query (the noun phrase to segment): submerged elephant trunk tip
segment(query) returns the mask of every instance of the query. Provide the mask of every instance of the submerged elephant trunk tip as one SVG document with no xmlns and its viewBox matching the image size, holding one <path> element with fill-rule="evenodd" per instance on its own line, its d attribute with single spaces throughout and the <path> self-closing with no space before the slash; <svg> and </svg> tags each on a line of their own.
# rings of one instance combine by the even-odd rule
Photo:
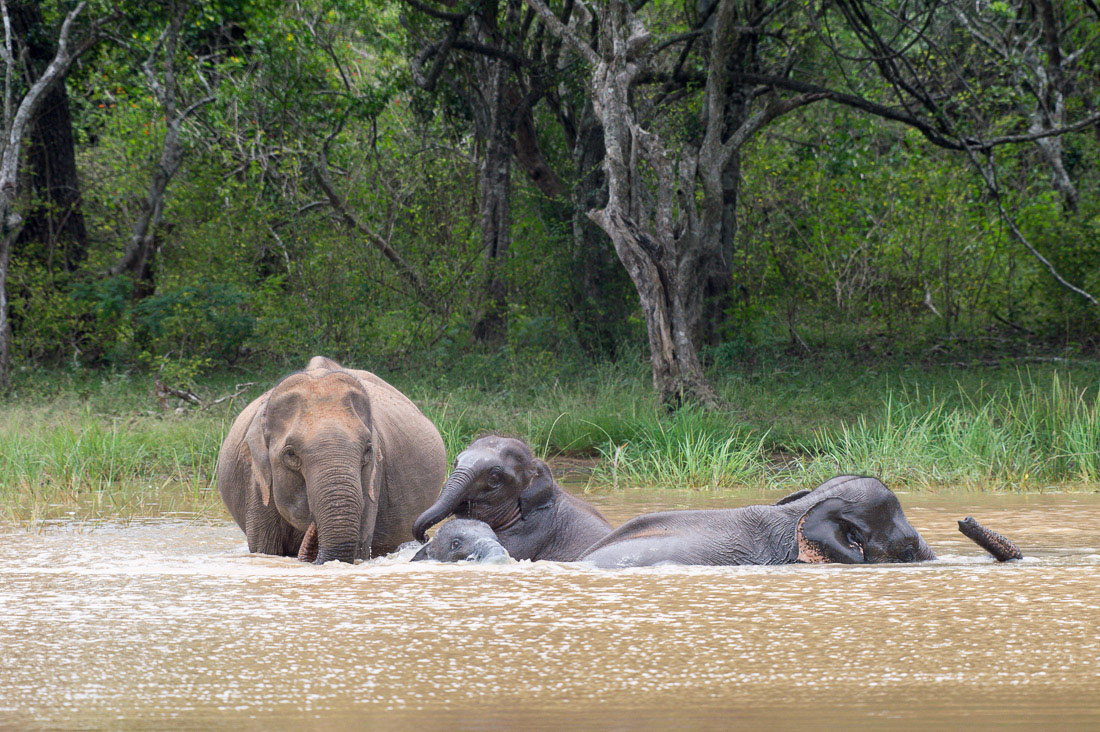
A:
<svg viewBox="0 0 1100 732">
<path fill-rule="evenodd" d="M 920 537 L 917 553 L 917 561 L 930 561 L 938 559 L 935 553 L 922 537 Z"/>
<path fill-rule="evenodd" d="M 349 543 L 337 545 L 329 547 L 320 547 L 312 564 L 321 565 L 331 561 L 338 561 L 350 564 L 354 563 L 357 557 L 358 545 L 357 541 Z"/>
</svg>

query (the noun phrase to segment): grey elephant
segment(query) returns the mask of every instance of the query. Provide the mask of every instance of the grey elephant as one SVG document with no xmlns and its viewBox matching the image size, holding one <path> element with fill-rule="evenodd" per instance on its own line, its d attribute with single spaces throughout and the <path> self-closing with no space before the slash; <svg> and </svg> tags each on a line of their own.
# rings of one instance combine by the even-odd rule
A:
<svg viewBox="0 0 1100 732">
<path fill-rule="evenodd" d="M 522 440 L 498 435 L 488 435 L 477 439 L 456 458 L 454 468 L 435 504 L 418 517 L 414 525 L 414 536 L 423 543 L 428 528 L 451 516 L 481 520 L 488 524 L 509 554 L 515 559 L 574 561 L 591 545 L 611 532 L 611 526 L 595 508 L 561 489 L 554 480 L 547 464 L 533 455 L 529 447 Z"/>
<path fill-rule="evenodd" d="M 305 370 L 288 375 L 238 414 L 221 447 L 217 469 L 219 491 L 231 515 L 244 532 L 251 552 L 291 556 L 318 563 L 334 560 L 348 562 L 390 552 L 412 537 L 413 520 L 433 502 L 446 475 L 446 455 L 439 432 L 411 401 L 384 380 L 367 371 L 346 369 L 330 359 L 318 356 L 310 360 Z"/>
<path fill-rule="evenodd" d="M 767 565 L 796 563 L 850 563 L 912 562 L 936 559 L 934 553 L 906 519 L 896 496 L 879 479 L 843 474 L 810 491 L 800 491 L 778 501 L 776 505 L 758 505 L 726 510 L 701 510 L 652 513 L 632 519 L 585 551 L 580 560 L 599 567 L 616 568 L 661 564 L 726 565 Z"/>
<path fill-rule="evenodd" d="M 491 527 L 482 521 L 467 519 L 452 519 L 444 524 L 436 531 L 431 540 L 426 544 L 412 557 L 411 561 L 433 560 L 443 562 L 451 562 L 466 561 L 480 563 L 507 563 L 510 559 L 508 552 L 499 542 Z"/>
</svg>

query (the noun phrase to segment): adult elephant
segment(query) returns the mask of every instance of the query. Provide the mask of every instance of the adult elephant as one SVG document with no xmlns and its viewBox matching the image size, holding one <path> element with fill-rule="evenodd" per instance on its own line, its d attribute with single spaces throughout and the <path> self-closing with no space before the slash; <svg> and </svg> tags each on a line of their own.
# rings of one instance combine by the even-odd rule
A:
<svg viewBox="0 0 1100 732">
<path fill-rule="evenodd" d="M 416 520 L 413 531 L 418 541 L 424 542 L 427 529 L 450 516 L 483 521 L 494 531 L 499 541 L 514 559 L 573 561 L 595 542 L 611 532 L 611 526 L 595 508 L 561 489 L 554 480 L 547 464 L 533 455 L 529 447 L 522 440 L 496 435 L 489 435 L 477 439 L 457 457 L 454 468 L 436 502 Z"/>
<path fill-rule="evenodd" d="M 850 563 L 912 562 L 936 559 L 933 552 L 905 517 L 896 496 L 879 479 L 845 474 L 832 479 L 812 491 L 799 491 L 772 505 L 758 505 L 726 510 L 675 511 L 648 514 L 630 520 L 584 552 L 581 560 L 603 568 L 646 566 L 663 563 L 705 565 L 766 565 L 796 563 Z"/>
<path fill-rule="evenodd" d="M 445 449 L 439 432 L 409 399 L 379 377 L 367 371 L 345 369 L 330 359 L 318 356 L 310 360 L 305 370 L 287 376 L 240 412 L 222 445 L 217 465 L 220 494 L 234 519 L 245 532 L 251 552 L 295 556 L 321 564 L 332 559 L 348 562 L 392 551 L 412 537 L 412 521 L 434 500 L 446 475 Z"/>
</svg>

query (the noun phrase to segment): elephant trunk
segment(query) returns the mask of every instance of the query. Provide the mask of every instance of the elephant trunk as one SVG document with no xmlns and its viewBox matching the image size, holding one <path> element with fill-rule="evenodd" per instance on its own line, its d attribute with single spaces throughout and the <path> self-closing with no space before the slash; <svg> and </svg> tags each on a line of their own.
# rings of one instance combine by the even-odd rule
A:
<svg viewBox="0 0 1100 732">
<path fill-rule="evenodd" d="M 306 477 L 308 499 L 316 526 L 317 554 L 314 564 L 320 564 L 334 560 L 351 563 L 358 557 L 361 540 L 360 532 L 364 505 L 361 474 L 357 457 L 335 463 L 348 467 L 325 466 L 314 475 Z"/>
<path fill-rule="evenodd" d="M 466 499 L 467 488 L 473 477 L 473 472 L 466 468 L 458 467 L 451 473 L 435 503 L 417 518 L 413 526 L 413 532 L 416 539 L 422 543 L 426 541 L 426 530 L 455 513 Z"/>
<path fill-rule="evenodd" d="M 926 561 L 935 560 L 937 557 L 933 551 L 923 538 L 918 535 L 917 561 Z"/>
</svg>

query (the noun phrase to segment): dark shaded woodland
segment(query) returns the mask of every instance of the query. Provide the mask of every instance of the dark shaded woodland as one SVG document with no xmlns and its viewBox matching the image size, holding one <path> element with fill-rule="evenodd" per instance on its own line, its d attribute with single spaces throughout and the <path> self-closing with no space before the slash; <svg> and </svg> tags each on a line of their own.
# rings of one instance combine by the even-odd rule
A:
<svg viewBox="0 0 1100 732">
<path fill-rule="evenodd" d="M 498 357 L 580 364 L 646 357 L 661 402 L 723 406 L 712 381 L 714 370 L 781 352 L 798 359 L 839 351 L 870 357 L 952 358 L 959 353 L 1095 353 L 1100 298 L 1100 8 L 1090 0 L 831 0 L 803 4 L 784 0 L 518 0 L 224 1 L 216 3 L 5 2 L 3 60 L 6 88 L 0 186 L 0 379 L 28 366 L 159 371 L 180 382 L 234 363 L 292 362 L 316 351 L 367 364 L 443 370 Z"/>
</svg>

